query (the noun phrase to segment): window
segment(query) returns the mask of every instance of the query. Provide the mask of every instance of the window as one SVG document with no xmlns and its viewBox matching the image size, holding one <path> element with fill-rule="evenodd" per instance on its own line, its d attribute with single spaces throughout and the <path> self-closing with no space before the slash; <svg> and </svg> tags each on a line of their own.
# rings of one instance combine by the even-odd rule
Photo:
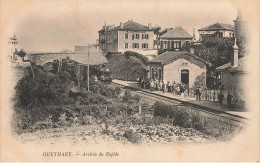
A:
<svg viewBox="0 0 260 163">
<path fill-rule="evenodd" d="M 147 34 L 142 34 L 142 39 L 148 39 L 149 37 L 149 35 Z"/>
<path fill-rule="evenodd" d="M 178 48 L 176 49 L 181 48 L 181 41 L 175 41 L 175 48 Z"/>
<path fill-rule="evenodd" d="M 163 41 L 163 49 L 167 49 L 168 47 L 167 48 L 168 42 L 167 41 Z"/>
<path fill-rule="evenodd" d="M 128 34 L 126 32 L 125 37 L 125 39 L 128 39 Z"/>
<path fill-rule="evenodd" d="M 127 50 L 128 46 L 128 43 L 125 43 L 125 47 Z"/>
<path fill-rule="evenodd" d="M 136 39 L 139 39 L 139 34 L 136 34 Z"/>
<path fill-rule="evenodd" d="M 139 49 L 139 43 L 133 43 L 133 48 L 135 48 Z"/>
<path fill-rule="evenodd" d="M 143 43 L 142 45 L 142 49 L 148 49 L 148 43 Z"/>
<path fill-rule="evenodd" d="M 132 36 L 132 40 L 134 40 L 135 35 L 133 33 Z"/>
</svg>

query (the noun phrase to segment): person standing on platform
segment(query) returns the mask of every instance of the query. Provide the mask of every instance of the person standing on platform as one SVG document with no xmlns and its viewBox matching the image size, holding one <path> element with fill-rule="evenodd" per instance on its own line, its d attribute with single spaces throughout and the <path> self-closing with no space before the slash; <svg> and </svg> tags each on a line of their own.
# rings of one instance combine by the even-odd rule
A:
<svg viewBox="0 0 260 163">
<path fill-rule="evenodd" d="M 174 95 L 176 92 L 176 83 L 175 80 L 172 84 L 172 89 Z"/>
<path fill-rule="evenodd" d="M 171 92 L 171 86 L 172 88 L 171 83 L 169 80 L 167 84 L 168 90 L 168 92 Z"/>
<path fill-rule="evenodd" d="M 155 79 L 154 84 L 154 89 L 157 90 L 158 90 L 158 81 L 159 80 Z"/>
<path fill-rule="evenodd" d="M 151 80 L 150 83 L 150 91 L 152 92 L 154 88 L 154 81 Z"/>
<path fill-rule="evenodd" d="M 199 100 L 199 96 L 200 92 L 198 87 L 196 87 L 195 92 L 196 100 L 198 101 Z"/>
<path fill-rule="evenodd" d="M 162 84 L 162 88 L 164 94 L 166 90 L 166 85 L 163 81 Z"/>
<path fill-rule="evenodd" d="M 228 108 L 229 107 L 231 107 L 231 104 L 233 96 L 228 92 L 227 99 Z"/>
<path fill-rule="evenodd" d="M 201 101 L 201 97 L 203 90 L 199 85 L 199 101 Z"/>
<path fill-rule="evenodd" d="M 221 91 L 218 95 L 219 107 L 222 106 L 222 102 L 224 98 L 224 96 Z"/>
</svg>

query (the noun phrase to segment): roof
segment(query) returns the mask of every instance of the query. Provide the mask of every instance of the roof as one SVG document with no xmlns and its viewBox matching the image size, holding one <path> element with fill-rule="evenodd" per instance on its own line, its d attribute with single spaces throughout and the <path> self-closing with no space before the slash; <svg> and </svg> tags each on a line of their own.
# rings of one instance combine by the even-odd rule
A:
<svg viewBox="0 0 260 163">
<path fill-rule="evenodd" d="M 156 30 L 153 28 L 148 29 L 150 28 L 148 26 L 144 26 L 144 25 L 138 23 L 131 20 L 127 21 L 127 22 L 122 24 L 123 28 L 120 27 L 120 25 L 110 29 L 106 29 L 109 30 L 152 30 L 152 31 Z M 99 31 L 105 30 L 103 29 Z"/>
<path fill-rule="evenodd" d="M 75 46 L 74 51 L 76 53 L 88 53 L 88 47 L 90 46 Z M 95 51 L 99 52 L 99 47 L 95 45 L 92 45 L 89 50 L 90 52 L 93 51 L 94 52 Z"/>
<path fill-rule="evenodd" d="M 16 35 L 12 35 L 14 36 L 10 37 L 11 40 L 17 40 Z"/>
<path fill-rule="evenodd" d="M 238 65 L 237 67 L 233 67 L 231 66 L 231 62 L 225 64 L 216 68 L 216 71 L 222 71 L 237 72 L 246 72 L 246 65 L 247 57 L 241 57 L 243 58 L 239 58 L 238 61 Z"/>
<path fill-rule="evenodd" d="M 161 38 L 191 38 L 191 39 L 193 38 L 192 35 L 191 35 L 181 27 L 178 27 L 167 31 L 166 33 L 161 36 Z"/>
<path fill-rule="evenodd" d="M 227 30 L 234 30 L 234 26 L 229 24 L 220 23 L 216 23 L 211 25 L 210 25 L 206 27 L 200 29 L 197 31 L 206 31 L 209 30 L 207 31 L 218 30 L 222 29 Z"/>
<path fill-rule="evenodd" d="M 185 55 L 187 55 L 195 58 L 196 59 L 197 59 L 205 63 L 207 63 L 206 61 L 202 59 L 197 56 L 186 51 L 168 51 L 164 53 L 149 61 L 151 63 L 158 63 L 165 64 L 174 60 L 176 60 L 180 58 Z"/>
</svg>

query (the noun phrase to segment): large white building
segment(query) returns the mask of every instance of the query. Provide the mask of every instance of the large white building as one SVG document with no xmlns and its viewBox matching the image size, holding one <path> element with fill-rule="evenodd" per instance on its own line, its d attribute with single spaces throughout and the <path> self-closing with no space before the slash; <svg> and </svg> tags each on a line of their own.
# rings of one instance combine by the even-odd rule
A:
<svg viewBox="0 0 260 163">
<path fill-rule="evenodd" d="M 133 51 L 146 55 L 150 55 L 154 53 L 157 54 L 157 50 L 155 50 L 155 44 L 156 36 L 155 34 L 156 28 L 153 28 L 150 23 L 146 26 L 130 20 L 125 23 L 120 23 L 120 25 L 118 26 L 105 25 L 102 29 L 98 31 L 99 35 L 99 43 L 100 49 L 104 52 L 118 52 Z"/>
</svg>

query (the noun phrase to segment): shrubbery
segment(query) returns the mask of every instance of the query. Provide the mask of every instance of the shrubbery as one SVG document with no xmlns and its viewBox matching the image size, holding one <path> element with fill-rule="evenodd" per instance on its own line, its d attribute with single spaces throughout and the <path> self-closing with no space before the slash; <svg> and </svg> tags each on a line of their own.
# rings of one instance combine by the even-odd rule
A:
<svg viewBox="0 0 260 163">
<path fill-rule="evenodd" d="M 124 97 L 123 95 L 123 100 L 124 102 L 133 103 L 141 101 L 140 100 L 140 96 L 138 95 L 132 96 L 132 95 L 131 91 L 127 89 L 125 92 Z"/>
<path fill-rule="evenodd" d="M 128 59 L 132 56 L 133 57 L 139 58 L 145 65 L 147 65 L 149 60 L 148 59 L 148 58 L 143 55 L 136 52 L 130 51 L 126 51 L 124 54 L 127 59 Z"/>
<path fill-rule="evenodd" d="M 23 109 L 19 108 L 15 108 L 15 112 L 13 121 L 13 125 L 15 132 L 20 133 L 34 131 L 40 129 L 49 128 L 53 128 L 66 126 L 70 126 L 76 123 L 84 125 L 95 123 L 88 120 L 91 119 L 96 119 L 96 123 L 99 119 L 101 124 L 103 124 L 111 126 L 112 124 L 109 122 L 111 118 L 115 118 L 119 116 L 130 116 L 138 113 L 138 106 L 121 103 L 119 104 L 111 104 L 103 105 L 98 102 L 93 101 L 91 105 L 82 105 L 74 106 L 76 105 L 52 106 L 39 107 L 25 108 Z M 121 123 L 123 119 L 118 118 L 117 123 Z M 95 98 L 89 100 L 97 100 L 103 96 Z M 92 104 L 94 103 L 98 103 L 100 104 Z"/>
<path fill-rule="evenodd" d="M 229 120 L 223 118 L 215 117 L 209 117 L 201 115 L 198 111 L 189 109 L 182 106 L 182 107 L 171 105 L 163 104 L 165 103 L 156 102 L 153 107 L 154 111 L 154 116 L 157 117 L 162 117 L 167 119 L 171 119 L 173 125 L 175 125 L 186 128 L 193 128 L 203 133 L 204 134 L 212 136 L 218 138 L 218 137 L 223 138 L 232 138 L 232 136 L 238 132 L 241 128 L 239 124 L 234 122 L 230 122 Z"/>
<path fill-rule="evenodd" d="M 147 57 L 144 56 L 140 54 L 133 52 L 125 52 L 125 54 L 110 54 L 110 57 L 108 57 L 108 67 L 111 71 L 111 74 L 112 78 L 124 80 L 132 80 L 130 81 L 136 80 L 137 77 L 139 77 L 143 76 L 144 70 L 148 61 Z"/>
</svg>

